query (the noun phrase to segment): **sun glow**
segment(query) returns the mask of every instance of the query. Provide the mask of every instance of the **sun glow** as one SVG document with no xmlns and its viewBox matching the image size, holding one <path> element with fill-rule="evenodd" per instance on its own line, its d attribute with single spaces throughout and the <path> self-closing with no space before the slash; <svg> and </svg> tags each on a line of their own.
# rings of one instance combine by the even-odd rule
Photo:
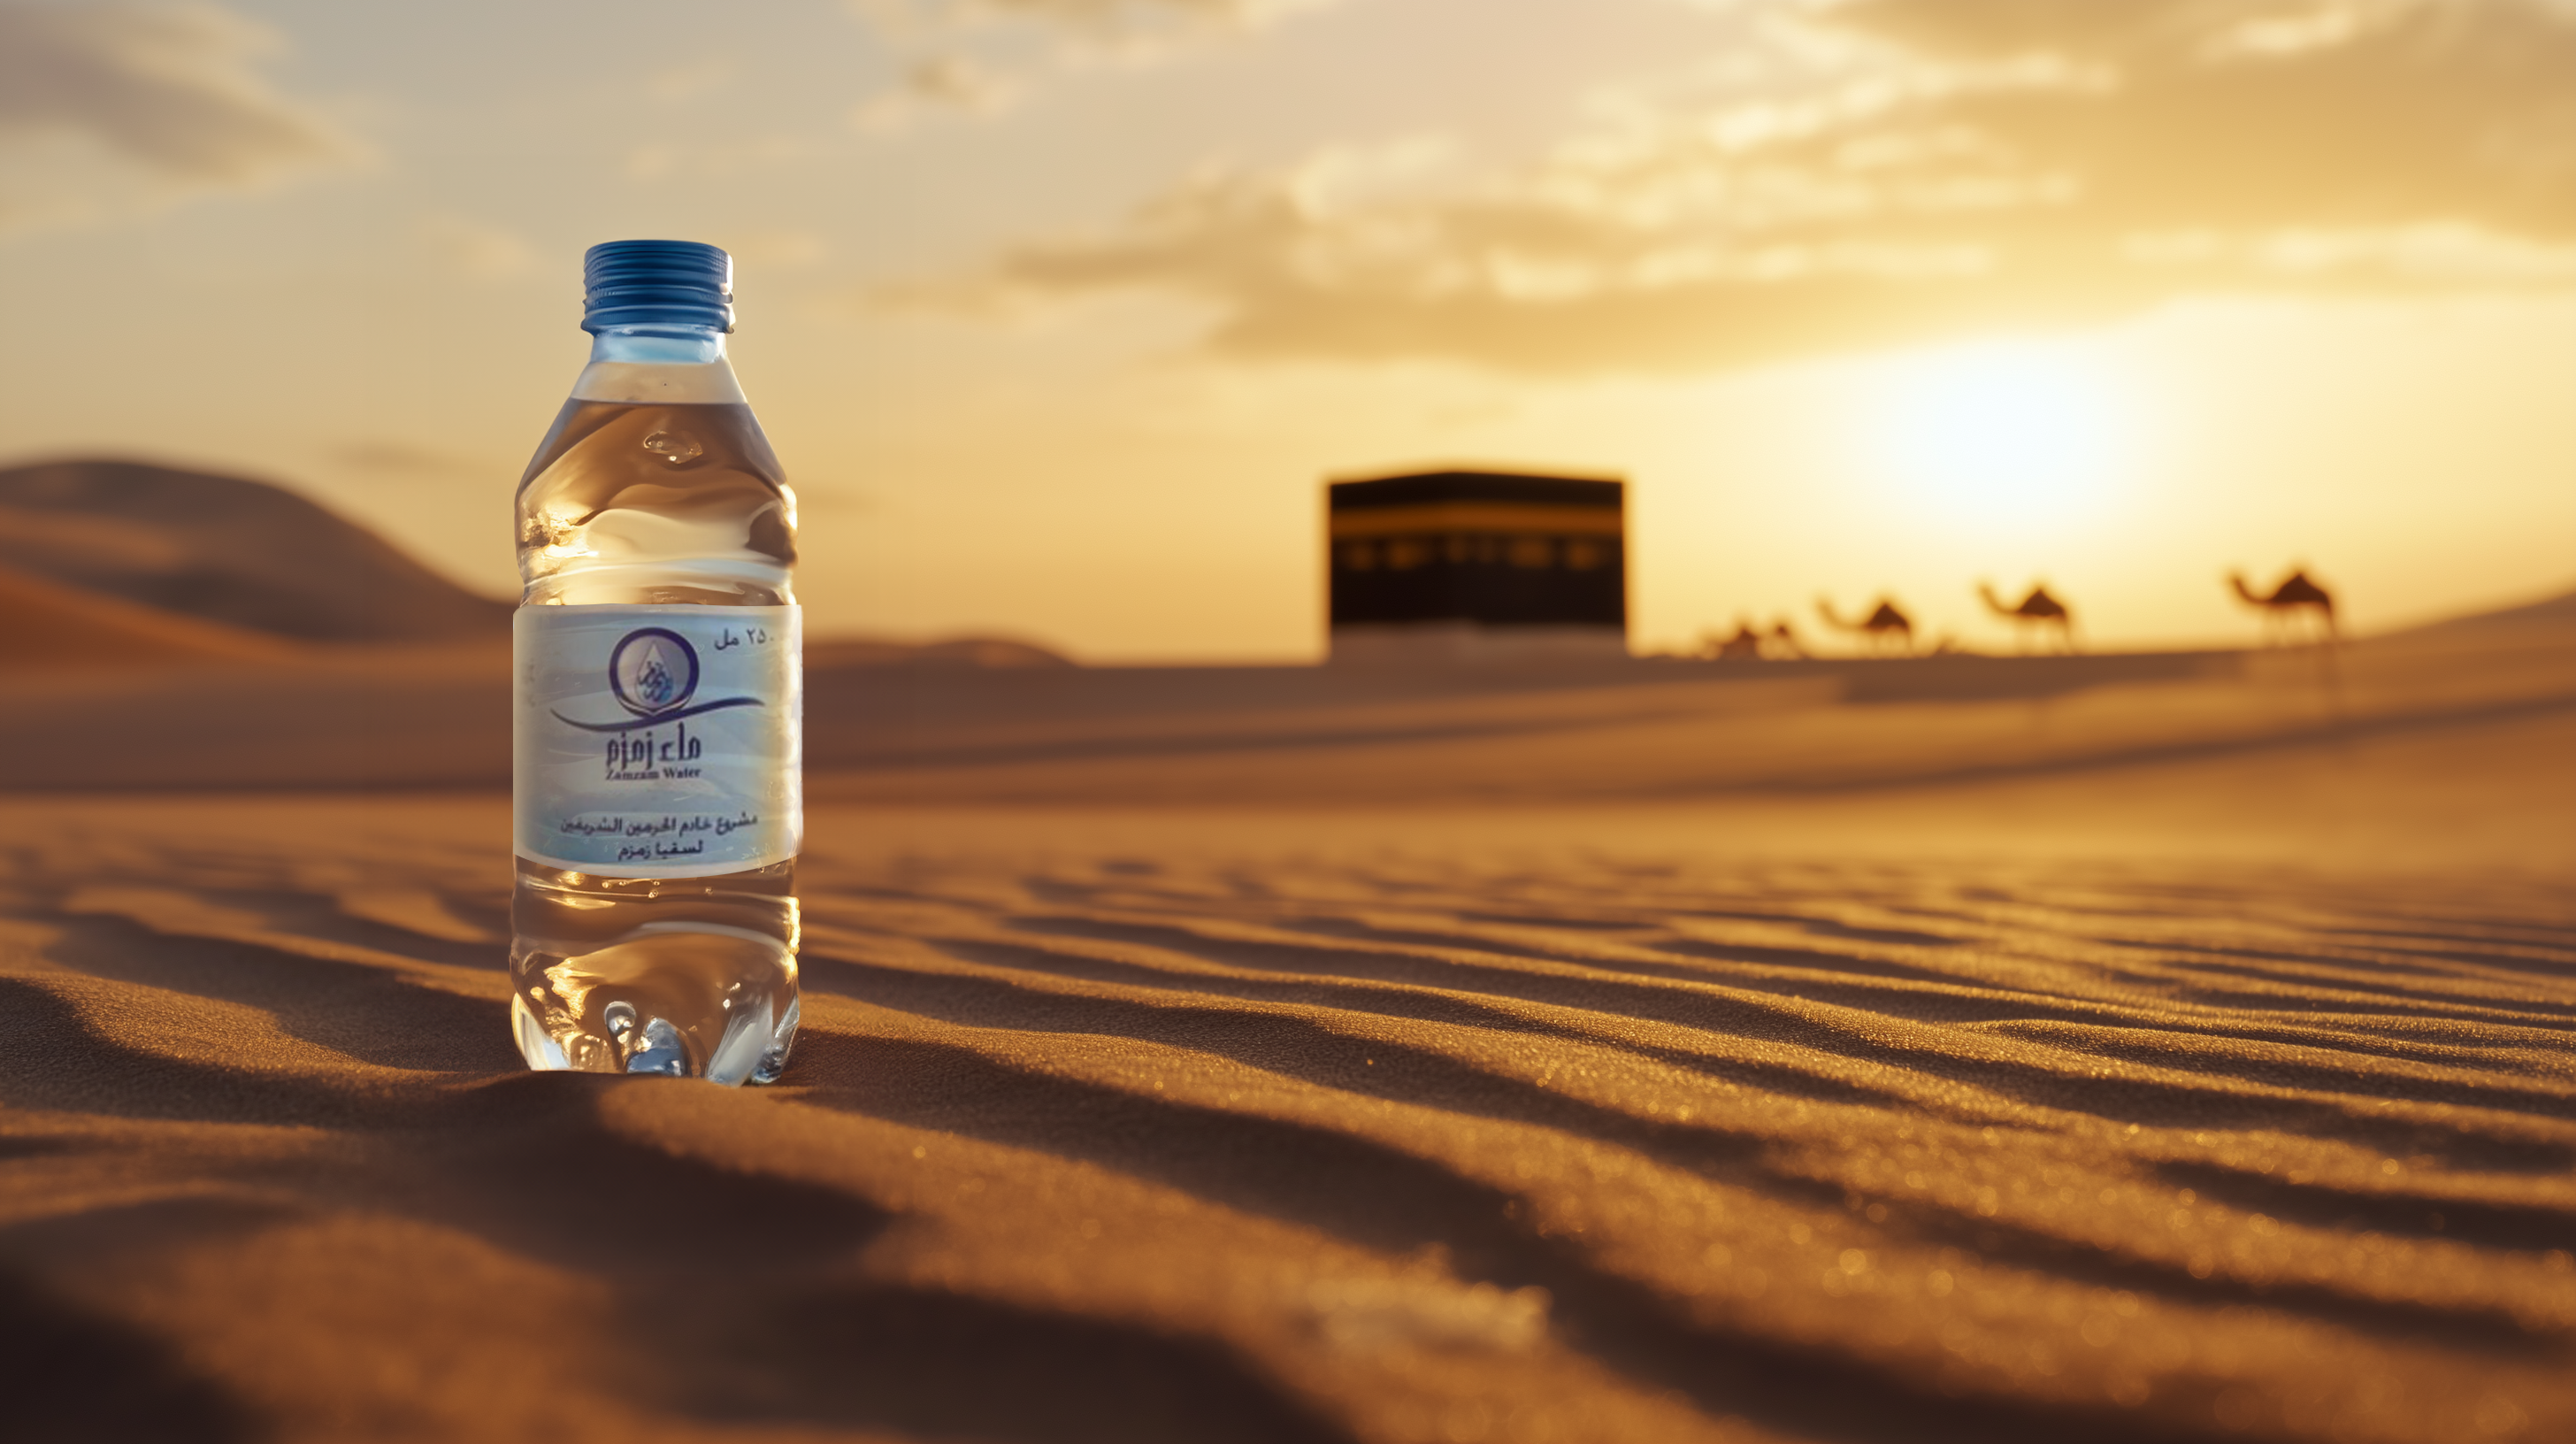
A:
<svg viewBox="0 0 2576 1444">
<path fill-rule="evenodd" d="M 2131 421 L 2116 387 L 2084 358 L 2062 350 L 2032 346 L 1986 346 L 1921 356 L 1899 364 L 1885 393 L 1873 439 L 1878 464 L 1920 508 L 1944 520 L 1984 528 L 2062 525 L 2096 514 L 2127 477 L 2136 451 Z"/>
</svg>

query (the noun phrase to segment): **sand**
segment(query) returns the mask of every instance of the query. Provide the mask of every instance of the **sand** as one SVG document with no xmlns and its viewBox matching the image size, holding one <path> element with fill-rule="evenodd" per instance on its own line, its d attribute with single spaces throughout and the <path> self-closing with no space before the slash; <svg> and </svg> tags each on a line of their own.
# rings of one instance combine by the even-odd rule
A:
<svg viewBox="0 0 2576 1444">
<path fill-rule="evenodd" d="M 297 649 L 290 643 L 267 634 L 176 613 L 69 586 L 0 566 L 0 614 L 8 623 L 0 632 L 0 664 L 18 677 L 68 669 L 89 671 L 186 662 L 214 666 L 291 660 Z"/>
<path fill-rule="evenodd" d="M 476 725 L 493 680 L 470 648 L 53 675 L 0 695 L 0 992 L 0 1364 L 12 1439 L 1812 1440 L 2576 1439 L 2576 626 L 2544 619 L 2307 654 L 1609 673 L 1441 682 L 1280 672 L 820 670 L 800 1050 L 775 1089 L 524 1073 L 505 1036 L 506 807 Z M 107 753 L 152 735 L 118 719 L 168 703 L 151 768 Z"/>
</svg>

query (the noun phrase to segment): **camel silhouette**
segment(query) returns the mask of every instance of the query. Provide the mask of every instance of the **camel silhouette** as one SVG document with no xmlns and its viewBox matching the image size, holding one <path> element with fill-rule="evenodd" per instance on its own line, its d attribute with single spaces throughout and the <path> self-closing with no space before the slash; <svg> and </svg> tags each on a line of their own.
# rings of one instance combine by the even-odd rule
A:
<svg viewBox="0 0 2576 1444">
<path fill-rule="evenodd" d="M 2226 582 L 2244 603 L 2263 609 L 2267 633 L 2286 640 L 2289 629 L 2303 616 L 2312 615 L 2322 623 L 2325 640 L 2332 641 L 2338 637 L 2332 595 L 2306 575 L 2304 569 L 2295 569 L 2266 596 L 2251 590 L 2241 572 L 2230 572 Z"/>
<path fill-rule="evenodd" d="M 2044 584 L 2036 584 L 2018 605 L 2008 605 L 1998 596 L 1989 583 L 1981 581 L 1977 587 L 1978 594 L 1991 611 L 2015 623 L 2018 643 L 2026 645 L 2030 632 L 2054 629 L 2065 651 L 2072 654 L 2076 649 L 2070 610 L 2049 592 Z"/>
<path fill-rule="evenodd" d="M 1775 624 L 1770 634 L 1771 654 L 1783 660 L 1802 659 L 1808 654 L 1796 636 L 1786 618 L 1775 618 Z"/>
<path fill-rule="evenodd" d="M 1739 616 L 1736 630 L 1733 636 L 1720 639 L 1713 630 L 1704 634 L 1703 653 L 1719 660 L 1761 660 L 1764 656 L 1762 635 L 1754 629 L 1750 622 Z"/>
<path fill-rule="evenodd" d="M 1839 630 L 1863 634 L 1869 639 L 1873 647 L 1883 651 L 1891 642 L 1908 654 L 1913 650 L 1913 623 L 1890 599 L 1882 598 L 1871 613 L 1858 622 L 1847 622 L 1836 613 L 1828 599 L 1819 596 L 1817 607 L 1819 614 L 1827 624 Z"/>
</svg>

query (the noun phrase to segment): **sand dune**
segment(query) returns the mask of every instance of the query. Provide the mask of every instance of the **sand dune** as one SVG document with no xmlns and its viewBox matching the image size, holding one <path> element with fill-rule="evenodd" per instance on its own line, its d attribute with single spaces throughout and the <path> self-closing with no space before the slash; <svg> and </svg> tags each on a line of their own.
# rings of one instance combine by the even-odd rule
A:
<svg viewBox="0 0 2576 1444">
<path fill-rule="evenodd" d="M 276 637 L 59 584 L 0 567 L 0 668 L 13 673 L 62 668 L 158 666 L 176 662 L 227 663 L 288 661 L 296 648 Z"/>
<path fill-rule="evenodd" d="M 94 1439 L 2467 1441 L 2576 1439 L 2576 618 L 2545 610 L 2321 652 L 1396 675 L 1300 670 L 900 666 L 827 656 L 811 677 L 812 831 L 804 872 L 806 1033 L 772 1090 L 524 1073 L 505 1037 L 507 653 L 495 643 L 300 648 L 274 661 L 12 671 L 0 700 L 0 1225 L 0 1323 L 12 1439 Z"/>
<path fill-rule="evenodd" d="M 131 602 L 255 631 L 315 641 L 434 641 L 507 635 L 509 603 L 468 593 L 373 533 L 290 491 L 263 482 L 114 460 L 84 459 L 0 469 L 0 565 Z"/>
<path fill-rule="evenodd" d="M 806 881 L 808 1030 L 786 1084 L 768 1092 L 520 1073 L 503 1036 L 498 800 L 135 800 L 9 804 L 0 1314 L 48 1343 L 12 1383 L 39 1437 L 1218 1439 L 2557 1439 L 2575 1430 L 2576 904 L 2558 878 L 2136 856 L 2079 842 L 1957 856 L 1946 834 L 1887 811 L 1860 856 L 1749 835 L 1725 813 L 820 812 Z"/>
<path fill-rule="evenodd" d="M 1320 668 L 1142 668 L 886 666 L 824 658 L 808 671 L 808 783 L 816 798 L 925 805 L 1383 805 L 1659 801 L 1756 793 L 1798 794 L 2076 773 L 2544 722 L 2576 712 L 2576 617 L 2455 634 L 2369 641 L 2339 650 L 1781 664 L 1643 664 L 1518 672 L 1371 675 Z M 507 786 L 506 642 L 437 645 L 308 647 L 277 663 L 21 677 L 0 693 L 0 789 Z"/>
<path fill-rule="evenodd" d="M 1017 706 L 883 723 L 892 699 L 833 708 L 867 679 L 823 678 L 812 686 L 811 713 L 874 722 L 822 737 L 809 755 L 817 795 L 878 801 L 1382 803 L 1449 801 L 1624 801 L 1913 785 L 2147 764 L 2252 750 L 2343 742 L 2414 729 L 2476 726 L 2576 712 L 2576 624 L 2472 650 L 2393 642 L 2348 648 L 2337 658 L 2306 654 L 2067 659 L 2093 675 L 2043 659 L 1955 658 L 1811 668 L 1684 666 L 1565 677 L 1546 687 L 1223 711 L 1144 706 L 1086 717 Z"/>
</svg>

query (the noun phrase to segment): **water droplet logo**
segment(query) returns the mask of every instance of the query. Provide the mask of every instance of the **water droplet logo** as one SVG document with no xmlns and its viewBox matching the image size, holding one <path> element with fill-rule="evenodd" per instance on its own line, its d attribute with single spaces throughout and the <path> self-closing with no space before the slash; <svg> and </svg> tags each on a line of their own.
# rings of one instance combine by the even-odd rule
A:
<svg viewBox="0 0 2576 1444">
<path fill-rule="evenodd" d="M 617 701 L 634 715 L 650 718 L 683 707 L 698 687 L 700 662 L 693 646 L 676 632 L 662 628 L 644 628 L 628 633 L 611 652 L 608 669 L 610 687 Z"/>
<path fill-rule="evenodd" d="M 701 662 L 697 647 L 676 629 L 646 626 L 625 632 L 610 651 L 605 669 L 609 692 L 626 715 L 615 720 L 589 721 L 551 710 L 557 721 L 588 732 L 621 735 L 733 709 L 767 707 L 769 702 L 756 694 L 699 698 Z M 713 646 L 720 653 L 731 644 L 732 632 L 726 630 Z"/>
</svg>

